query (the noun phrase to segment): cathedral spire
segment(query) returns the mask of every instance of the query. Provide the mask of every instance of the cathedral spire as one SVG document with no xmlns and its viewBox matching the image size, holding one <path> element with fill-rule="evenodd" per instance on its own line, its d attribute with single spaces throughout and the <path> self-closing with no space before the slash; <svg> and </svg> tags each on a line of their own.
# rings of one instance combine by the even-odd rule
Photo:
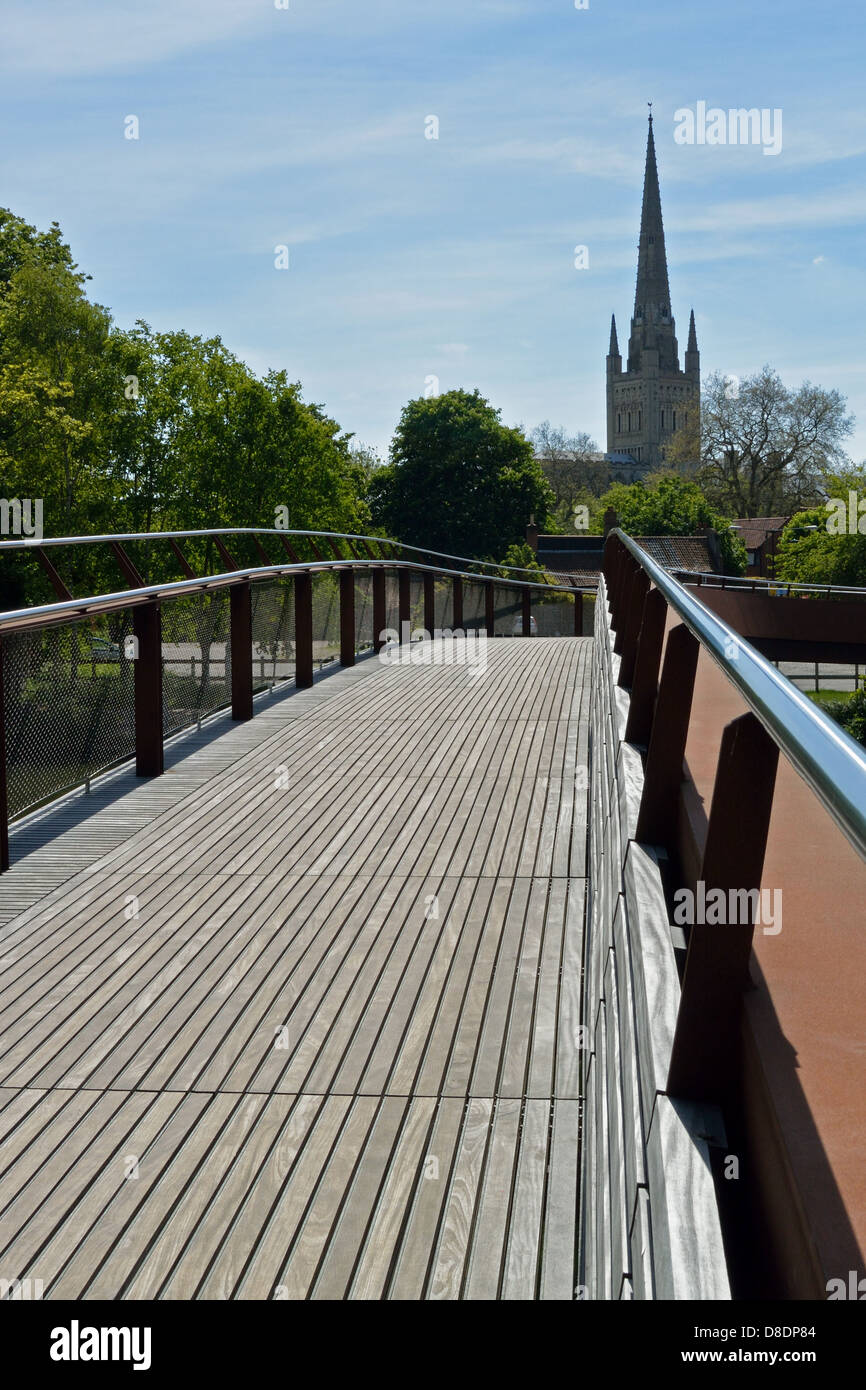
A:
<svg viewBox="0 0 866 1390">
<path fill-rule="evenodd" d="M 694 311 L 692 308 L 690 315 L 689 331 L 687 347 L 687 351 L 692 352 L 697 352 L 698 348 L 696 334 Z"/>
<path fill-rule="evenodd" d="M 615 319 L 611 318 L 610 349 L 606 359 L 607 455 L 611 465 L 611 478 L 631 482 L 664 463 L 666 445 L 692 412 L 699 421 L 700 403 L 700 363 L 694 314 L 691 314 L 684 370 L 680 370 L 677 338 L 671 307 L 652 113 L 648 125 L 635 300 L 626 361 L 620 356 Z"/>
<path fill-rule="evenodd" d="M 650 113 L 648 128 L 636 288 L 628 355 L 628 371 L 640 370 L 644 351 L 657 351 L 659 366 L 662 370 L 678 370 L 678 353 L 674 322 L 671 312 L 667 263 L 652 118 Z"/>
<path fill-rule="evenodd" d="M 653 132 L 652 114 L 649 118 L 639 246 L 638 268 L 635 301 L 635 318 L 642 316 L 647 323 L 655 322 L 658 314 L 670 315 L 670 298 L 658 174 Z"/>
</svg>

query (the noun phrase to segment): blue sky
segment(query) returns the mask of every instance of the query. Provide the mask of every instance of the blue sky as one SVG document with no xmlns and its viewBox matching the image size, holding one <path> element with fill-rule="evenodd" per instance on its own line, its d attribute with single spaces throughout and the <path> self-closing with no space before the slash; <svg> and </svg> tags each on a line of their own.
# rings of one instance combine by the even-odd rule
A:
<svg viewBox="0 0 866 1390">
<path fill-rule="evenodd" d="M 0 203 L 42 227 L 57 218 L 97 298 L 124 327 L 140 316 L 158 328 L 217 335 L 257 371 L 280 366 L 362 442 L 384 454 L 401 408 L 435 374 L 442 389 L 477 386 L 512 423 L 531 428 L 545 418 L 605 443 L 604 366 L 612 310 L 624 345 L 633 298 L 648 99 L 652 98 L 674 313 L 682 353 L 694 305 L 704 374 L 715 369 L 742 377 L 769 361 L 792 386 L 806 378 L 845 392 L 858 423 L 848 451 L 866 458 L 866 345 L 863 328 L 866 197 L 866 29 L 859 4 L 729 0 L 724 4 L 591 0 L 583 11 L 567 0 L 297 0 L 152 0 L 130 7 L 115 0 L 3 0 L 0 16 Z M 674 112 L 703 100 L 710 106 L 782 109 L 783 149 L 773 158 L 756 146 L 690 146 L 674 143 Z M 290 270 L 274 269 L 274 247 L 290 246 Z M 140 120 L 140 140 L 124 139 L 124 117 Z M 589 247 L 589 269 L 574 269 L 575 245 Z M 427 116 L 439 117 L 439 139 L 424 139 Z"/>
</svg>

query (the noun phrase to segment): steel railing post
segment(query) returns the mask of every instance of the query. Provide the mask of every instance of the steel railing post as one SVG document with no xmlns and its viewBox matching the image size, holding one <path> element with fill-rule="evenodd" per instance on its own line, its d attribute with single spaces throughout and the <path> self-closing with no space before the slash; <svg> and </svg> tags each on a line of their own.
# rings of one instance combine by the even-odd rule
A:
<svg viewBox="0 0 866 1390">
<path fill-rule="evenodd" d="M 158 600 L 133 607 L 133 633 L 136 640 L 134 672 L 134 705 L 136 764 L 136 774 L 140 776 L 158 776 L 164 771 L 164 746 L 161 612 Z"/>
<path fill-rule="evenodd" d="M 531 636 L 531 598 L 532 592 L 529 587 L 524 587 L 520 590 L 521 598 L 521 628 L 523 637 L 527 637 Z"/>
<path fill-rule="evenodd" d="M 488 638 L 493 638 L 495 631 L 495 593 L 494 582 L 491 578 L 485 581 L 485 625 Z"/>
<path fill-rule="evenodd" d="M 622 630 L 622 647 L 620 668 L 617 683 L 622 688 L 629 688 L 632 683 L 639 635 L 644 609 L 644 604 L 650 588 L 649 578 L 642 569 L 638 567 L 629 586 L 628 605 Z"/>
<path fill-rule="evenodd" d="M 772 809 L 779 749 L 755 715 L 750 712 L 728 723 L 723 732 L 699 878 L 705 903 L 712 890 L 721 890 L 727 909 L 721 922 L 706 923 L 697 912 L 691 925 L 667 1081 L 667 1092 L 676 1097 L 704 1100 L 722 1100 L 738 1070 L 738 1041 L 740 1008 L 746 983 Z"/>
<path fill-rule="evenodd" d="M 239 721 L 251 719 L 253 714 L 252 606 L 251 599 L 251 585 L 248 581 L 230 587 L 230 638 L 232 719 Z"/>
<path fill-rule="evenodd" d="M 312 575 L 308 572 L 301 572 L 294 577 L 295 591 L 295 683 L 298 688 L 307 688 L 313 685 L 313 626 L 312 603 Z"/>
<path fill-rule="evenodd" d="M 699 649 L 699 642 L 682 623 L 669 633 L 646 762 L 644 783 L 635 835 L 637 842 L 666 846 L 672 844 L 676 833 L 677 811 Z"/>
<path fill-rule="evenodd" d="M 435 631 L 435 576 L 429 571 L 424 573 L 423 580 L 424 614 L 424 628 L 432 639 Z"/>
<path fill-rule="evenodd" d="M 4 683 L 4 641 L 0 636 L 0 872 L 7 870 L 10 866 L 8 828 L 8 798 L 5 718 Z"/>
<path fill-rule="evenodd" d="M 646 747 L 649 743 L 658 691 L 658 680 L 667 614 L 667 601 L 658 589 L 652 589 L 645 597 L 641 624 L 637 644 L 625 735 L 625 741 Z"/>
</svg>

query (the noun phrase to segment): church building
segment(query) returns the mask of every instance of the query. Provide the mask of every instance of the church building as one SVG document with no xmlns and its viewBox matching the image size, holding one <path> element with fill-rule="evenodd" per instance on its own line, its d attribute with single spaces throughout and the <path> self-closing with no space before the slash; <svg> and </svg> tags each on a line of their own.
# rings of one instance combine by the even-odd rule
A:
<svg viewBox="0 0 866 1390">
<path fill-rule="evenodd" d="M 607 457 L 612 481 L 632 482 L 664 464 L 664 444 L 684 424 L 686 413 L 700 407 L 700 362 L 693 309 L 690 317 L 688 343 L 681 372 L 670 296 L 657 166 L 653 134 L 653 119 L 650 113 L 640 233 L 636 290 L 625 372 L 619 348 L 614 316 L 611 322 L 610 348 L 607 358 Z"/>
</svg>

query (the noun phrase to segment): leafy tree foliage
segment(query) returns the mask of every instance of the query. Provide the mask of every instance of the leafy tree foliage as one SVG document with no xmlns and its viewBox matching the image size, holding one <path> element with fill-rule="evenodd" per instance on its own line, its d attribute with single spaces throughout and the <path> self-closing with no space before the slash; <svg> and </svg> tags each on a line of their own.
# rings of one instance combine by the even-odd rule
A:
<svg viewBox="0 0 866 1390">
<path fill-rule="evenodd" d="M 700 421 L 700 467 L 697 477 L 712 504 L 734 517 L 786 515 L 818 501 L 824 476 L 838 469 L 846 461 L 841 443 L 853 428 L 853 418 L 847 414 L 845 397 L 835 390 L 825 390 L 807 381 L 796 390 L 788 389 L 770 366 L 739 382 L 716 372 L 702 386 Z M 684 470 L 698 458 L 697 418 L 694 411 L 666 448 L 666 463 Z"/>
<path fill-rule="evenodd" d="M 555 529 L 565 532 L 573 532 L 575 511 L 578 506 L 585 506 L 591 511 L 595 501 L 606 489 L 609 474 L 608 465 L 597 457 L 599 447 L 589 434 L 583 431 L 571 436 L 561 427 L 554 427 L 546 420 L 533 430 L 531 438 L 545 477 L 553 491 L 555 502 L 552 524 Z"/>
<path fill-rule="evenodd" d="M 621 528 L 631 535 L 695 535 L 710 527 L 717 532 L 726 573 L 743 573 L 745 568 L 746 552 L 742 542 L 729 528 L 731 522 L 711 505 L 701 488 L 691 480 L 667 471 L 649 475 L 647 479 L 633 484 L 615 483 L 599 500 L 594 518 L 594 528 L 601 532 L 605 510 L 612 507 L 617 514 Z"/>
<path fill-rule="evenodd" d="M 275 525 L 276 507 L 287 507 L 290 527 L 352 531 L 370 526 L 365 496 L 368 459 L 319 405 L 303 402 L 300 385 L 277 370 L 258 378 L 216 338 L 204 339 L 182 331 L 156 332 L 142 321 L 125 331 L 113 324 L 108 309 L 88 301 L 85 277 L 79 271 L 55 223 L 45 234 L 0 208 L 0 492 L 5 498 L 42 498 L 44 531 L 49 535 Z M 118 582 L 112 559 L 83 547 L 68 557 L 67 577 L 89 586 Z M 17 599 L 22 564 L 3 564 L 7 603 Z M 43 597 L 44 580 L 36 576 L 27 588 L 30 599 Z"/>
<path fill-rule="evenodd" d="M 850 526 L 840 534 L 831 523 L 835 509 L 827 504 L 797 512 L 781 533 L 776 552 L 775 576 L 791 582 L 843 585 L 866 588 L 866 515 L 857 511 L 859 501 L 866 501 L 866 471 L 854 470 L 829 476 L 826 481 L 829 499 L 841 499 Z M 854 492 L 854 508 L 850 508 L 849 495 Z"/>
<path fill-rule="evenodd" d="M 467 556 L 502 555 L 510 544 L 522 541 L 531 514 L 542 528 L 546 523 L 554 500 L 529 442 L 520 431 L 501 424 L 500 413 L 478 393 L 455 389 L 437 397 L 412 400 L 404 408 L 393 440 L 389 463 L 374 473 L 370 483 L 370 502 L 374 517 L 388 533 L 407 543 Z"/>
</svg>

